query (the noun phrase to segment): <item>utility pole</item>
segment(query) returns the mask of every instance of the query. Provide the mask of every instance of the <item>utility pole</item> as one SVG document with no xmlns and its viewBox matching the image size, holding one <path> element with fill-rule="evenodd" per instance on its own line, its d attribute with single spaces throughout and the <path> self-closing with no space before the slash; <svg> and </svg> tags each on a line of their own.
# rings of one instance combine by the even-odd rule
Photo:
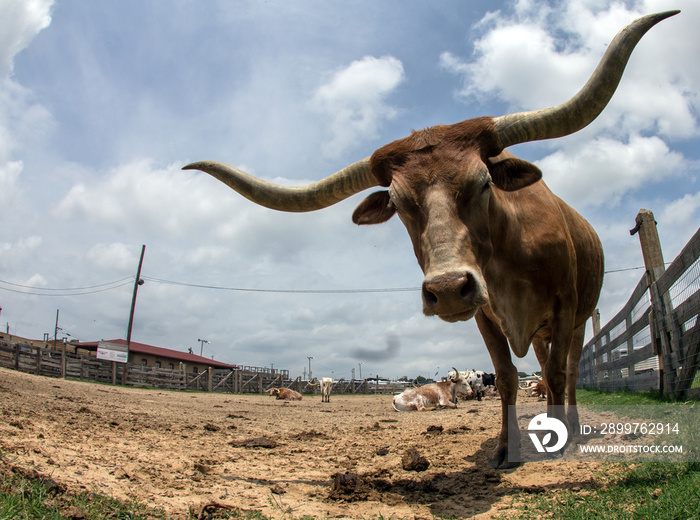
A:
<svg viewBox="0 0 700 520">
<path fill-rule="evenodd" d="M 54 350 L 56 350 L 57 334 L 58 329 L 59 313 L 59 309 L 57 309 L 55 325 L 54 338 Z"/>
<path fill-rule="evenodd" d="M 196 340 L 201 343 L 200 352 L 200 358 L 203 354 L 203 346 L 206 342 L 206 344 L 210 344 L 211 343 L 207 340 L 201 339 Z"/>
<path fill-rule="evenodd" d="M 591 317 L 592 319 L 593 335 L 596 336 L 601 330 L 601 321 L 600 312 L 598 308 L 596 308 L 593 313 Z"/>
<path fill-rule="evenodd" d="M 127 357 L 130 347 L 131 336 L 132 330 L 134 313 L 138 287 L 146 282 L 140 278 L 141 271 L 145 250 L 145 245 L 143 245 L 142 248 L 134 285 L 131 308 L 130 313 L 127 334 L 126 342 L 127 350 Z"/>
<path fill-rule="evenodd" d="M 359 379 L 362 380 L 362 371 L 361 373 L 362 362 L 360 362 L 358 363 L 359 367 Z"/>
</svg>

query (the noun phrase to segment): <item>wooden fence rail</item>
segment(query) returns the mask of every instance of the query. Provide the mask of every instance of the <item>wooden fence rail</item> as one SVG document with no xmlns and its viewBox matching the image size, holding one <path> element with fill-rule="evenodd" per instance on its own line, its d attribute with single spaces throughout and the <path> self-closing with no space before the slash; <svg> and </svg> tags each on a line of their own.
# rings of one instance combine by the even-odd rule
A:
<svg viewBox="0 0 700 520">
<path fill-rule="evenodd" d="M 700 228 L 671 265 L 661 274 L 654 276 L 648 270 L 641 279 L 627 303 L 610 322 L 603 327 L 584 347 L 579 367 L 579 387 L 607 390 L 628 389 L 632 390 L 659 389 L 670 395 L 683 396 L 700 396 L 699 360 L 700 329 Z"/>
<path fill-rule="evenodd" d="M 147 367 L 133 363 L 117 363 L 110 361 L 98 360 L 94 357 L 69 353 L 33 345 L 0 341 L 0 367 L 51 377 L 93 381 L 139 387 L 152 387 L 176 390 L 191 390 L 236 393 L 265 393 L 272 388 L 291 388 L 303 394 L 318 394 L 318 386 L 300 378 L 290 379 L 283 374 L 262 372 L 243 369 L 211 369 L 194 374 L 163 368 Z M 359 393 L 394 393 L 398 389 L 391 385 L 376 385 L 365 380 L 341 380 L 335 381 L 331 392 L 348 394 Z"/>
</svg>

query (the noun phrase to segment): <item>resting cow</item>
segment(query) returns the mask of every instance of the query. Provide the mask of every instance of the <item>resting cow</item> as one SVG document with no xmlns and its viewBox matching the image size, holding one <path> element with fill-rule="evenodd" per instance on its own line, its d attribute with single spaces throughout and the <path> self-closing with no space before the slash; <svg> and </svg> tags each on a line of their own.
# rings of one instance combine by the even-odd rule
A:
<svg viewBox="0 0 700 520">
<path fill-rule="evenodd" d="M 416 388 L 410 388 L 405 390 L 400 394 L 395 396 L 392 403 L 395 411 L 409 411 L 414 410 L 423 411 L 434 410 L 438 408 L 457 408 L 456 400 L 458 396 L 465 396 L 471 394 L 471 388 L 458 371 L 455 370 L 455 375 L 447 381 L 432 383 Z"/>
<path fill-rule="evenodd" d="M 302 395 L 299 393 L 293 390 L 285 388 L 274 388 L 269 391 L 269 396 L 276 396 L 276 400 L 302 400 Z"/>
<path fill-rule="evenodd" d="M 482 380 L 484 387 L 495 387 L 496 383 L 496 377 L 494 373 L 484 373 L 482 377 Z"/>
<path fill-rule="evenodd" d="M 546 384 L 544 380 L 538 380 L 531 389 L 529 388 L 530 393 L 529 394 L 530 396 L 543 397 L 547 397 Z"/>
<path fill-rule="evenodd" d="M 513 156 L 505 149 L 516 144 L 571 135 L 588 125 L 599 115 L 614 93 L 635 45 L 652 26 L 679 11 L 644 16 L 628 25 L 613 39 L 585 87 L 567 102 L 542 110 L 472 119 L 417 131 L 377 150 L 371 155 L 320 181 L 301 187 L 279 186 L 260 180 L 234 167 L 212 161 L 195 162 L 184 168 L 204 170 L 256 203 L 277 210 L 296 212 L 320 210 L 369 188 L 381 186 L 387 189 L 370 194 L 356 209 L 352 219 L 358 225 L 383 223 L 397 213 L 407 230 L 424 276 L 422 295 L 424 314 L 452 322 L 475 319 L 495 367 L 502 406 L 501 430 L 492 463 L 497 467 L 513 467 L 520 459 L 520 431 L 512 428 L 513 444 L 509 454 L 508 411 L 517 398 L 518 372 L 510 352 L 522 359 L 532 343 L 548 387 L 547 401 L 554 416 L 577 431 L 576 384 L 586 322 L 596 307 L 603 278 L 603 250 L 599 239 L 589 222 L 550 191 L 541 178 L 541 171 L 533 164 Z M 568 390 L 569 412 L 563 411 Z"/>
</svg>

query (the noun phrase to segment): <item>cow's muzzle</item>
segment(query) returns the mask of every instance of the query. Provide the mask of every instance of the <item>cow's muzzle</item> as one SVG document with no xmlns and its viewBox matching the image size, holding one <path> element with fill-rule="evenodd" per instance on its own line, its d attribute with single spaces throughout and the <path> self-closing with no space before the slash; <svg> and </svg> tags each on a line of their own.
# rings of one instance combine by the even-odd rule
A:
<svg viewBox="0 0 700 520">
<path fill-rule="evenodd" d="M 485 284 L 482 278 L 476 274 L 465 271 L 461 273 L 450 273 L 426 278 L 423 283 L 422 291 L 424 314 L 428 316 L 438 315 L 441 319 L 449 322 L 464 321 L 472 318 L 480 306 L 488 303 L 488 297 L 485 288 Z"/>
</svg>

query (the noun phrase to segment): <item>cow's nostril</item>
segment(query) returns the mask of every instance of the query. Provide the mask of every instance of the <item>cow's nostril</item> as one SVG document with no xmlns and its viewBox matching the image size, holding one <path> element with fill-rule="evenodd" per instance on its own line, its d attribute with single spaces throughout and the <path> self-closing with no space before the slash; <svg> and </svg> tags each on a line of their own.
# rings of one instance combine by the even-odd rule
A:
<svg viewBox="0 0 700 520">
<path fill-rule="evenodd" d="M 425 286 L 423 286 L 423 294 L 424 302 L 429 305 L 433 307 L 437 305 L 438 301 L 438 299 L 437 295 L 432 292 Z"/>
<path fill-rule="evenodd" d="M 474 296 L 476 288 L 476 284 L 475 280 L 473 276 L 467 276 L 467 280 L 462 286 L 460 290 L 460 297 L 465 300 L 469 300 Z"/>
</svg>

